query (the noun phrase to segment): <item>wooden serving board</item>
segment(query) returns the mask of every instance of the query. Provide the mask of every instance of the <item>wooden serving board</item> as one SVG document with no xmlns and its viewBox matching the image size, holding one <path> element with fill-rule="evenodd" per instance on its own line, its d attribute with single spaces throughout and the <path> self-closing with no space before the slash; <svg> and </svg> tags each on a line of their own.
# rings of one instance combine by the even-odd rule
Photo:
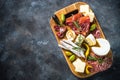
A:
<svg viewBox="0 0 120 80">
<path fill-rule="evenodd" d="M 80 5 L 85 5 L 85 4 L 89 5 L 87 3 L 81 2 L 77 2 L 75 3 L 70 5 L 66 7 L 55 12 L 54 14 L 57 15 L 57 16 L 60 20 L 60 15 L 62 14 L 66 14 L 73 11 L 77 9 L 79 10 Z M 74 75 L 80 78 L 84 78 L 89 77 L 95 74 L 97 73 L 93 73 L 86 75 L 88 74 L 86 74 L 75 72 L 75 69 L 72 63 L 65 54 L 65 49 L 62 49 L 62 52 L 67 62 L 70 69 Z M 56 35 L 56 31 L 55 33 L 54 27 L 56 24 L 52 18 L 50 20 L 50 25 L 53 32 L 55 36 L 58 43 L 59 44 L 61 39 L 59 39 Z M 101 37 L 104 38 L 105 38 L 105 36 L 95 16 L 95 20 L 94 20 L 96 24 L 98 29 L 101 31 Z M 112 53 L 111 49 L 107 56 L 112 58 L 113 59 Z M 112 61 L 111 64 L 109 65 L 112 65 Z M 91 10 L 92 10 L 92 9 L 91 8 Z"/>
</svg>

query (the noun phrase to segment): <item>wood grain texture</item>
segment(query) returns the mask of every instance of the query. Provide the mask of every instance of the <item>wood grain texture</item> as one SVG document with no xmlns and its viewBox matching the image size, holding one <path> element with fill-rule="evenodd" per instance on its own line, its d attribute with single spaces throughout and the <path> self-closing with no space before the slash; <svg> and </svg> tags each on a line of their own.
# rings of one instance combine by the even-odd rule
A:
<svg viewBox="0 0 120 80">
<path fill-rule="evenodd" d="M 77 9 L 79 10 L 80 5 L 84 5 L 88 3 L 81 2 L 77 2 L 75 3 L 70 5 L 66 7 L 55 12 L 54 14 L 58 16 L 56 17 L 58 17 L 60 21 L 60 15 L 62 14 L 66 14 Z M 74 75 L 80 78 L 84 78 L 89 77 L 97 73 L 92 73 L 88 75 L 86 74 L 75 72 L 75 69 L 72 63 L 73 62 L 70 62 L 68 58 L 65 54 L 65 51 L 67 50 L 62 49 L 62 52 L 67 62 L 70 69 Z M 50 21 L 50 25 L 53 32 L 55 36 L 58 43 L 58 45 L 61 39 L 59 39 L 56 35 L 56 31 L 55 33 L 54 26 L 56 25 L 53 19 L 51 17 Z M 98 22 L 96 16 L 94 22 L 95 23 L 97 24 L 97 28 L 99 29 L 101 33 L 101 37 L 104 38 L 105 38 L 105 36 Z M 111 57 L 113 59 L 112 53 L 111 49 L 109 53 L 108 53 L 107 57 Z M 109 65 L 112 65 L 112 61 L 111 64 Z M 92 10 L 92 9 L 91 8 L 91 10 Z"/>
</svg>

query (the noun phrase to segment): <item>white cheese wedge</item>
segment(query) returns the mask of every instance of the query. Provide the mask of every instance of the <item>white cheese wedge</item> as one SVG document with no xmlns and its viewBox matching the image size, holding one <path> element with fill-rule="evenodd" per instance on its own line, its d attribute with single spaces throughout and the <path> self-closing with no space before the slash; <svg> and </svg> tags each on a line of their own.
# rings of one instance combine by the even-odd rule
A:
<svg viewBox="0 0 120 80">
<path fill-rule="evenodd" d="M 108 40 L 101 38 L 97 39 L 96 39 L 100 47 L 91 47 L 92 51 L 97 55 L 99 56 L 103 56 L 107 55 L 110 50 L 110 42 L 109 44 Z"/>
<path fill-rule="evenodd" d="M 86 37 L 85 41 L 90 45 L 88 46 L 92 46 L 96 44 L 96 40 L 94 36 L 91 34 L 90 34 Z"/>
<path fill-rule="evenodd" d="M 77 72 L 84 73 L 85 68 L 86 64 L 86 63 L 82 61 L 78 58 L 73 62 L 73 64 L 75 68 L 76 73 Z"/>
</svg>

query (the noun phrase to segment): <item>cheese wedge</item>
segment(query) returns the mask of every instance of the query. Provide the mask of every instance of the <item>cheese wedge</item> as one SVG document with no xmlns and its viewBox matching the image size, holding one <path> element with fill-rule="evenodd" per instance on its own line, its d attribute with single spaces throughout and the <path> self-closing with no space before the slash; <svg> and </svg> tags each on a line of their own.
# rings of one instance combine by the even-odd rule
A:
<svg viewBox="0 0 120 80">
<path fill-rule="evenodd" d="M 96 44 L 96 40 L 94 36 L 91 34 L 90 34 L 86 37 L 85 41 L 90 45 L 88 46 L 92 46 Z"/>
<path fill-rule="evenodd" d="M 107 55 L 110 49 L 110 42 L 109 44 L 108 40 L 101 38 L 95 40 L 98 42 L 98 43 L 100 47 L 91 47 L 92 51 L 97 55 L 99 56 L 103 56 Z"/>
<path fill-rule="evenodd" d="M 73 64 L 75 68 L 76 73 L 77 72 L 84 73 L 85 68 L 86 64 L 86 63 L 82 61 L 78 58 L 73 62 Z"/>
</svg>

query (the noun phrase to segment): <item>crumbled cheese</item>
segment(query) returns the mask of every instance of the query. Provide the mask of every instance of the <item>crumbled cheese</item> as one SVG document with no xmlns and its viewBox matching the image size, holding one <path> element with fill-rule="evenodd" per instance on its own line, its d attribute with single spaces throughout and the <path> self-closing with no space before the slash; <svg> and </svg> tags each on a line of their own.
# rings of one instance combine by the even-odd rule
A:
<svg viewBox="0 0 120 80">
<path fill-rule="evenodd" d="M 87 63 L 83 62 L 78 58 L 73 62 L 73 64 L 75 68 L 76 73 L 77 72 L 84 73 L 85 68 L 86 64 Z"/>
</svg>

